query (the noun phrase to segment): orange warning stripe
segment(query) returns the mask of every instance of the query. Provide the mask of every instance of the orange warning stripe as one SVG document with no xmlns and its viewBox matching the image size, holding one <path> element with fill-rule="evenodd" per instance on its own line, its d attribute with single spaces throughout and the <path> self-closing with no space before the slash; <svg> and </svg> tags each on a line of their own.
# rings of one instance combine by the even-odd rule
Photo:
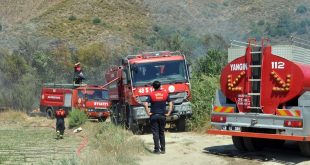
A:
<svg viewBox="0 0 310 165">
<path fill-rule="evenodd" d="M 234 111 L 234 107 L 230 107 L 220 106 L 214 106 L 213 109 L 214 112 L 227 113 L 233 113 Z"/>
<path fill-rule="evenodd" d="M 276 115 L 281 116 L 290 116 L 297 117 L 301 117 L 301 111 L 299 110 L 293 110 L 281 109 L 277 109 L 276 111 Z"/>
<path fill-rule="evenodd" d="M 300 141 L 310 141 L 310 136 L 302 136 L 290 135 L 274 134 L 262 133 L 244 132 L 235 131 L 227 130 L 220 130 L 210 129 L 206 132 L 208 132 L 208 134 L 219 135 L 226 135 L 242 137 L 262 138 L 267 139 L 276 139 L 283 140 Z"/>
</svg>

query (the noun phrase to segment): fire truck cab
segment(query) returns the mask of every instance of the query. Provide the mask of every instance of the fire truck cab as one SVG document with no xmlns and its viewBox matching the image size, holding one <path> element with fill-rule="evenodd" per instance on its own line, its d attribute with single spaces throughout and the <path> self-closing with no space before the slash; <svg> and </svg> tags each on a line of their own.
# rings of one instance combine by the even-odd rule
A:
<svg viewBox="0 0 310 165">
<path fill-rule="evenodd" d="M 110 105 L 108 91 L 104 88 L 100 86 L 91 85 L 87 85 L 83 84 L 84 85 L 62 84 L 44 84 L 44 86 L 42 89 L 40 103 L 40 113 L 46 114 L 47 118 L 53 119 L 55 116 L 55 110 L 62 108 L 68 112 L 74 109 L 78 109 L 83 111 L 87 114 L 90 119 L 96 119 L 104 121 L 110 115 L 109 108 Z"/>
<path fill-rule="evenodd" d="M 122 123 L 128 126 L 135 133 L 140 133 L 146 125 L 148 126 L 149 117 L 146 113 L 142 103 L 147 101 L 150 94 L 153 90 L 152 83 L 156 80 L 161 81 L 161 89 L 168 91 L 170 99 L 174 102 L 174 109 L 171 116 L 167 117 L 167 122 L 174 123 L 179 131 L 185 131 L 185 119 L 192 116 L 192 109 L 189 101 L 191 96 L 188 66 L 184 55 L 182 55 L 178 52 L 160 51 L 162 52 L 151 52 L 134 55 L 128 55 L 126 58 L 122 59 L 122 64 L 119 66 L 115 66 L 108 70 L 105 76 L 107 82 L 110 98 L 112 105 L 111 107 L 112 111 L 112 121 L 117 124 Z"/>
</svg>

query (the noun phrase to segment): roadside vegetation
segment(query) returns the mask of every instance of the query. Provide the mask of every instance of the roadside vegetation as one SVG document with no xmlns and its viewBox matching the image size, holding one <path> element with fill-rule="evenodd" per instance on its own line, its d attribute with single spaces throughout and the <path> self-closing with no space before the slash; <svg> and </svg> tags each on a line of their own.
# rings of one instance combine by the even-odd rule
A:
<svg viewBox="0 0 310 165">
<path fill-rule="evenodd" d="M 73 109 L 69 114 L 68 118 L 69 122 L 69 128 L 72 128 L 80 126 L 86 122 L 88 118 L 85 112 L 81 111 L 77 109 Z"/>
<path fill-rule="evenodd" d="M 0 126 L 1 124 L 0 133 L 1 136 L 0 141 L 0 164 L 41 164 L 45 164 L 48 162 L 52 162 L 55 164 L 61 164 L 62 161 L 75 156 L 75 148 L 79 145 L 80 137 L 76 136 L 70 136 L 70 138 L 66 138 L 61 141 L 56 141 L 56 136 L 55 131 L 52 126 L 53 126 L 55 121 L 40 117 L 28 117 L 24 112 L 8 111 L 0 112 Z M 66 135 L 67 137 L 70 135 Z"/>
<path fill-rule="evenodd" d="M 8 50 L 0 50 L 0 77 L 1 75 L 0 85 L 6 87 L 0 89 L 0 105 L 21 111 L 28 112 L 38 107 L 40 92 L 42 85 L 47 82 L 62 83 L 71 83 L 73 75 L 73 67 L 75 62 L 80 61 L 86 77 L 85 83 L 94 84 L 104 84 L 103 76 L 101 76 L 108 68 L 112 64 L 118 64 L 120 60 L 123 56 L 120 49 L 118 52 L 113 51 L 104 44 L 97 43 L 83 46 L 74 51 L 64 42 L 59 41 L 55 46 L 51 46 L 47 48 L 40 47 L 37 40 L 33 40 L 30 38 L 25 38 L 19 42 L 18 49 L 12 52 Z M 191 35 L 190 31 L 186 31 L 172 30 L 172 27 L 160 27 L 154 26 L 154 35 L 147 37 L 140 36 L 140 40 L 154 50 L 163 50 L 180 51 L 186 55 L 190 63 L 192 63 L 193 73 L 192 79 L 194 113 L 193 119 L 189 121 L 191 130 L 199 129 L 199 127 L 204 127 L 205 123 L 204 119 L 207 118 L 211 103 L 209 102 L 214 95 L 214 86 L 217 82 L 216 78 L 225 64 L 227 55 L 226 51 L 227 45 L 224 39 L 216 35 L 207 35 L 200 37 Z M 69 124 L 70 128 L 78 126 L 84 123 L 85 119 L 77 112 L 73 112 L 70 117 Z M 194 93 L 197 89 L 207 93 L 208 99 L 204 101 L 196 101 L 203 98 L 199 97 L 199 92 Z M 136 47 L 136 51 L 143 49 Z"/>
<path fill-rule="evenodd" d="M 117 165 L 118 164 L 137 164 L 138 156 L 142 154 L 147 154 L 144 146 L 144 142 L 138 137 L 133 135 L 131 132 L 107 122 L 101 123 L 93 123 L 89 122 L 83 127 L 87 132 L 89 136 L 89 145 L 84 154 L 82 158 L 82 164 L 100 164 L 103 162 L 107 164 Z"/>
<path fill-rule="evenodd" d="M 137 164 L 138 156 L 146 152 L 143 141 L 138 137 L 133 135 L 131 132 L 107 122 L 101 123 L 88 121 L 81 125 L 83 131 L 79 133 L 73 133 L 73 129 L 66 129 L 64 139 L 60 140 L 56 140 L 55 130 L 52 125 L 55 125 L 55 120 L 50 120 L 43 117 L 29 117 L 23 112 L 8 111 L 4 112 L 0 112 L 0 132 L 1 136 L 0 141 L 0 164 L 49 164 L 70 165 L 74 164 L 78 165 L 97 164 Z M 85 138 L 87 141 L 85 148 L 79 148 L 85 142 Z M 78 149 L 80 149 L 80 153 L 76 154 Z"/>
</svg>

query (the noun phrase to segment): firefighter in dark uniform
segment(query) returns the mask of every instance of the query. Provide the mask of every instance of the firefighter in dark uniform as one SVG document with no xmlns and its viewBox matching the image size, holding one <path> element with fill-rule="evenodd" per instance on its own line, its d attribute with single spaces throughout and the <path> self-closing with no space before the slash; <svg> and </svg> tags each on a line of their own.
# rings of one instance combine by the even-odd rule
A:
<svg viewBox="0 0 310 165">
<path fill-rule="evenodd" d="M 85 78 L 81 68 L 80 62 L 79 62 L 75 64 L 74 71 L 74 80 L 73 78 L 74 84 L 82 84 L 82 82 Z"/>
<path fill-rule="evenodd" d="M 56 127 L 57 139 L 61 138 L 62 139 L 64 134 L 65 126 L 65 118 L 67 115 L 65 110 L 61 108 L 57 110 L 56 111 Z"/>
<path fill-rule="evenodd" d="M 164 154 L 165 152 L 165 136 L 164 134 L 166 122 L 166 116 L 170 115 L 173 109 L 173 104 L 170 100 L 168 94 L 169 93 L 164 90 L 160 90 L 161 83 L 158 81 L 154 81 L 153 84 L 154 91 L 152 92 L 151 93 L 148 102 L 145 102 L 144 105 L 146 112 L 150 117 L 151 128 L 153 136 L 154 144 L 154 150 L 153 152 L 157 154 L 161 153 Z M 169 104 L 169 110 L 167 114 L 166 112 L 166 105 L 167 101 Z M 151 109 L 149 109 L 149 102 L 151 105 L 150 104 Z"/>
</svg>

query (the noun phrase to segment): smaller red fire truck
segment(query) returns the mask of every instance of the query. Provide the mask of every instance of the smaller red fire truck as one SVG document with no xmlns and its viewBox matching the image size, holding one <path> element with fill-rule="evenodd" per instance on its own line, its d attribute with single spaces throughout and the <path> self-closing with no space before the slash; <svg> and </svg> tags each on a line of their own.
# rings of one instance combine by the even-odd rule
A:
<svg viewBox="0 0 310 165">
<path fill-rule="evenodd" d="M 55 110 L 62 108 L 68 112 L 74 109 L 78 109 L 86 112 L 90 119 L 97 119 L 104 122 L 106 118 L 110 116 L 109 107 L 110 106 L 109 99 L 108 91 L 104 88 L 100 86 L 81 84 L 83 85 L 63 84 L 58 84 L 48 83 L 50 84 L 45 84 L 41 91 L 40 110 L 41 113 L 46 114 L 47 118 L 53 119 L 55 115 Z"/>
</svg>

